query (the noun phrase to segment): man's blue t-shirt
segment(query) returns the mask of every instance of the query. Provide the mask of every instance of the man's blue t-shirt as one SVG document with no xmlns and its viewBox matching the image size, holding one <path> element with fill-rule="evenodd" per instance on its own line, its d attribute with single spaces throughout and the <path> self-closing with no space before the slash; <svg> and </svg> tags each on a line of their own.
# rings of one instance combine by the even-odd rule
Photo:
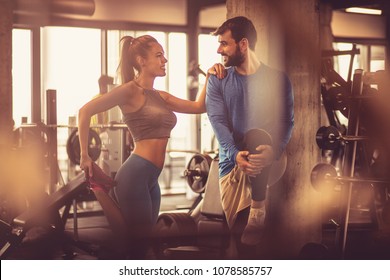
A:
<svg viewBox="0 0 390 280">
<path fill-rule="evenodd" d="M 273 147 L 277 158 L 281 155 L 291 137 L 294 121 L 293 94 L 290 81 L 285 73 L 271 68 L 263 64 L 258 69 L 253 75 L 242 75 L 236 72 L 234 67 L 228 68 L 226 77 L 220 80 L 215 76 L 211 74 L 207 85 L 206 106 L 208 116 L 219 143 L 219 173 L 221 177 L 229 173 L 234 167 L 236 163 L 235 159 L 238 152 L 243 149 L 243 138 L 245 133 L 249 130 L 255 128 L 264 129 L 272 136 L 273 142 Z"/>
</svg>

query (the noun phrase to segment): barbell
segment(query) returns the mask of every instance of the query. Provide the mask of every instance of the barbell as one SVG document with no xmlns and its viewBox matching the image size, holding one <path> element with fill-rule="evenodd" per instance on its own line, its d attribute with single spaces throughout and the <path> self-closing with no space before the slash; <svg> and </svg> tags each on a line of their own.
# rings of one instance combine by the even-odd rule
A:
<svg viewBox="0 0 390 280">
<path fill-rule="evenodd" d="M 22 129 L 26 128 L 26 132 L 30 129 L 37 129 L 41 132 L 45 133 L 48 129 L 64 128 L 73 129 L 68 138 L 66 145 L 66 149 L 69 159 L 73 164 L 78 165 L 80 164 L 80 153 L 81 153 L 79 141 L 78 131 L 78 127 L 74 125 L 48 124 L 40 123 L 31 123 L 21 124 L 17 129 Z M 123 123 L 113 122 L 108 123 L 110 124 L 101 124 L 91 125 L 89 130 L 88 147 L 88 153 L 92 160 L 97 161 L 101 153 L 101 149 L 102 143 L 101 139 L 99 135 L 95 129 L 104 129 L 104 128 L 112 130 L 121 129 L 128 129 L 127 125 Z"/>
<path fill-rule="evenodd" d="M 337 150 L 343 144 L 341 143 L 346 143 L 354 141 L 362 141 L 370 139 L 366 136 L 356 136 L 342 135 L 341 133 L 336 127 L 332 126 L 322 126 L 317 130 L 316 137 L 316 142 L 319 147 L 320 148 L 324 150 Z"/>
<path fill-rule="evenodd" d="M 53 124 L 45 124 L 41 122 L 38 123 L 26 123 L 22 124 L 17 128 L 33 128 L 38 127 L 36 128 L 41 128 L 41 130 L 49 129 L 62 128 L 69 128 L 74 129 L 79 127 L 76 125 Z M 128 129 L 127 124 L 113 121 L 107 124 L 96 124 L 90 125 L 90 128 L 97 129 L 108 129 L 112 130 L 121 129 Z"/>
<path fill-rule="evenodd" d="M 310 180 L 312 185 L 315 189 L 320 191 L 329 188 L 333 187 L 336 185 L 341 185 L 345 183 L 356 183 L 379 184 L 389 184 L 390 181 L 385 179 L 371 178 L 362 178 L 342 176 L 338 176 L 336 168 L 332 165 L 327 163 L 320 163 L 315 165 L 311 172 L 310 176 Z"/>
</svg>

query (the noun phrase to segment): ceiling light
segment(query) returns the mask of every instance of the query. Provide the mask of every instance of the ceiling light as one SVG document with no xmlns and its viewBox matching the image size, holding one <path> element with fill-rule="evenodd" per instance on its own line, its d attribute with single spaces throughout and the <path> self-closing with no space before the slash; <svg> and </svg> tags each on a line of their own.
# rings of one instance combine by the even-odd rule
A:
<svg viewBox="0 0 390 280">
<path fill-rule="evenodd" d="M 345 10 L 346 12 L 355 13 L 366 14 L 377 15 L 381 15 L 382 13 L 382 11 L 377 9 L 362 8 L 356 7 L 350 7 Z"/>
</svg>

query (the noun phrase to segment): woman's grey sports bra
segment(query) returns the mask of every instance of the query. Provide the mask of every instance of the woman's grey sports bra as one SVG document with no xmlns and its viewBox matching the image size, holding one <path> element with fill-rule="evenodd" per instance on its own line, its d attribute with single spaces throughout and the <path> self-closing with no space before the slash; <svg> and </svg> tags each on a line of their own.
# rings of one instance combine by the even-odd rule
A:
<svg viewBox="0 0 390 280">
<path fill-rule="evenodd" d="M 142 107 L 136 111 L 124 114 L 124 121 L 129 129 L 134 141 L 137 141 L 145 139 L 168 138 L 177 121 L 176 115 L 168 108 L 165 102 L 157 91 L 144 89 L 145 101 Z"/>
</svg>

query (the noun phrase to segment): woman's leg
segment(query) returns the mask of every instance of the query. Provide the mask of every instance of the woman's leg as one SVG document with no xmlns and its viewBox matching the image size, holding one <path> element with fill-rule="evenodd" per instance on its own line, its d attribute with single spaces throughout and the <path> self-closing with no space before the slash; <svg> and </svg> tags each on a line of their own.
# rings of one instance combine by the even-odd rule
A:
<svg viewBox="0 0 390 280">
<path fill-rule="evenodd" d="M 127 223 L 129 234 L 129 244 L 131 252 L 137 258 L 141 258 L 147 248 L 147 241 L 156 222 L 159 210 L 161 197 L 160 196 L 160 189 L 158 183 L 158 177 L 161 171 L 150 162 L 137 155 L 132 154 L 125 162 L 118 171 L 115 180 L 117 181 L 116 194 L 122 213 Z"/>
<path fill-rule="evenodd" d="M 152 217 L 152 224 L 155 225 L 157 221 L 160 209 L 161 199 L 161 192 L 160 187 L 158 181 L 158 177 L 155 181 L 155 183 L 151 185 L 150 192 L 151 199 L 152 205 L 152 209 L 151 213 Z"/>
</svg>

